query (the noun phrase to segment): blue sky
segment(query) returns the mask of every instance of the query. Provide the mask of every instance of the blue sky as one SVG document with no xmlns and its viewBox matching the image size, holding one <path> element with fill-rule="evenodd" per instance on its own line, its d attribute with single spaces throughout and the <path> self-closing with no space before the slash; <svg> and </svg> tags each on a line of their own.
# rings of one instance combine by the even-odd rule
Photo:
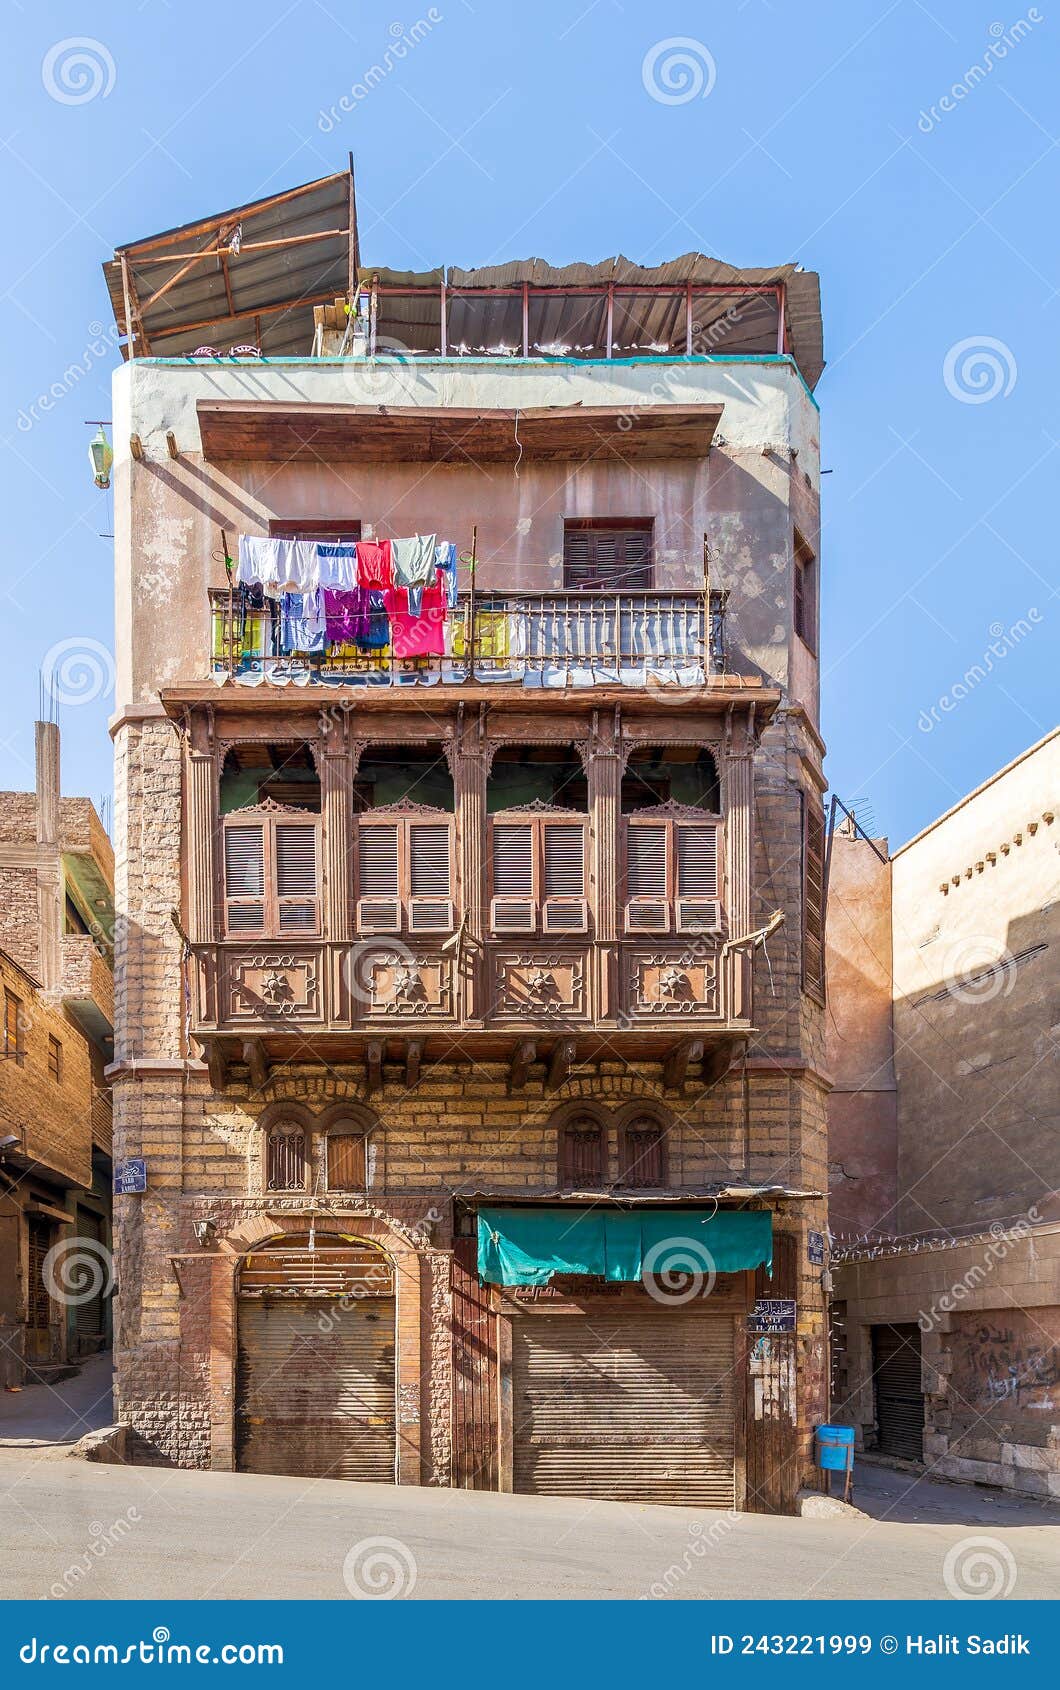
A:
<svg viewBox="0 0 1060 1690">
<path fill-rule="evenodd" d="M 1056 493 L 1060 468 L 1060 147 L 1058 17 L 1048 6 L 992 11 L 977 3 L 742 0 L 723 5 L 452 1 L 394 9 L 299 0 L 32 6 L 13 0 L 6 33 L 0 148 L 9 238 L 3 318 L 5 384 L 0 459 L 8 531 L 0 609 L 7 640 L 0 741 L 0 787 L 29 786 L 40 666 L 56 644 L 88 652 L 86 693 L 106 693 L 113 631 L 109 498 L 90 484 L 85 418 L 110 417 L 111 323 L 99 265 L 116 244 L 340 168 L 355 151 L 365 259 L 401 268 L 538 255 L 556 262 L 621 253 L 650 264 L 694 248 L 748 266 L 794 260 L 821 272 L 828 367 L 817 391 L 824 417 L 823 724 L 834 791 L 870 803 L 878 829 L 900 843 L 1054 724 L 1058 649 Z M 98 797 L 110 791 L 109 695 L 63 708 L 65 790 Z M 349 114 L 326 114 L 418 19 L 431 22 L 418 44 Z M 649 59 L 659 43 L 687 37 L 698 81 L 655 98 Z M 88 82 L 62 84 L 72 40 L 90 37 Z M 50 411 L 34 403 L 56 383 Z"/>
</svg>

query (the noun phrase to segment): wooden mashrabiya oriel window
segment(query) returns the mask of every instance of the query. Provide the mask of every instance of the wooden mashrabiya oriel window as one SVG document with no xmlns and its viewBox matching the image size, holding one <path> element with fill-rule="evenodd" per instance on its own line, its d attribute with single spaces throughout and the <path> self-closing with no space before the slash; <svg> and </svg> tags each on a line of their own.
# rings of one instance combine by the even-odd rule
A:
<svg viewBox="0 0 1060 1690">
<path fill-rule="evenodd" d="M 552 806 L 496 812 L 490 820 L 489 834 L 490 924 L 493 933 L 540 933 L 544 934 L 585 933 L 588 928 L 588 903 L 586 895 L 586 856 L 588 817 Z"/>
<path fill-rule="evenodd" d="M 667 803 L 634 812 L 624 819 L 625 845 L 625 928 L 628 933 L 719 933 L 723 925 L 723 839 L 721 819 L 689 806 Z"/>
<path fill-rule="evenodd" d="M 312 813 L 267 801 L 229 814 L 223 820 L 225 933 L 234 936 L 281 938 L 320 933 L 320 822 Z"/>
<path fill-rule="evenodd" d="M 444 810 L 410 803 L 366 811 L 355 817 L 356 857 L 356 914 L 359 933 L 450 933 L 454 926 L 454 817 Z"/>
</svg>

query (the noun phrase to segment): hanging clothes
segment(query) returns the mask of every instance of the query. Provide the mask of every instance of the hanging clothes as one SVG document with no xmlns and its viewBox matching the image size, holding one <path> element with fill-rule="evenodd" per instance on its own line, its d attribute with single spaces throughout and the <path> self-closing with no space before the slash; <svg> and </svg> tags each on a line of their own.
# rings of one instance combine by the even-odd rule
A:
<svg viewBox="0 0 1060 1690">
<path fill-rule="evenodd" d="M 370 622 L 370 595 L 366 589 L 356 587 L 351 590 L 323 589 L 326 637 L 329 644 L 362 644 L 368 635 Z"/>
<path fill-rule="evenodd" d="M 441 542 L 436 546 L 435 561 L 438 578 L 445 589 L 448 608 L 452 610 L 456 608 L 458 600 L 458 556 L 456 544 L 452 542 Z"/>
<path fill-rule="evenodd" d="M 396 539 L 391 542 L 392 576 L 394 586 L 409 588 L 424 587 L 433 579 L 435 568 L 436 535 Z"/>
<path fill-rule="evenodd" d="M 235 584 L 259 588 L 266 597 L 279 600 L 284 593 L 313 591 L 317 585 L 318 573 L 317 549 L 315 543 L 268 537 L 240 535 L 239 553 L 235 574 Z"/>
<path fill-rule="evenodd" d="M 351 591 L 358 587 L 359 577 L 356 546 L 352 544 L 317 544 L 317 583 L 320 588 Z"/>
<path fill-rule="evenodd" d="M 326 638 L 325 614 L 321 595 L 316 591 L 303 594 L 287 594 L 283 602 L 281 633 L 281 650 L 286 654 L 323 652 Z"/>
<path fill-rule="evenodd" d="M 385 595 L 382 591 L 374 590 L 368 593 L 368 608 L 367 629 L 356 643 L 365 651 L 381 652 L 390 645 L 390 625 L 385 602 Z"/>
<path fill-rule="evenodd" d="M 392 586 L 392 568 L 391 541 L 385 540 L 380 542 L 360 541 L 356 542 L 357 584 L 365 588 L 384 590 Z"/>
<path fill-rule="evenodd" d="M 444 655 L 444 638 L 447 610 L 444 593 L 440 586 L 433 585 L 424 589 L 420 616 L 414 616 L 409 612 L 407 591 L 395 586 L 383 596 L 390 621 L 393 651 L 396 658 Z"/>
</svg>

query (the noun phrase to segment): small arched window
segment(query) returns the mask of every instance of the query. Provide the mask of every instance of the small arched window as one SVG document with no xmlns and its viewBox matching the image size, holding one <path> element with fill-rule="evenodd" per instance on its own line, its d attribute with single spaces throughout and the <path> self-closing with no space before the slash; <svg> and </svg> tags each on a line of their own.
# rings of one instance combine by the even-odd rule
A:
<svg viewBox="0 0 1060 1690">
<path fill-rule="evenodd" d="M 601 1122 L 592 1115 L 574 1116 L 562 1125 L 559 1135 L 559 1182 L 562 1187 L 576 1190 L 593 1188 L 604 1184 L 606 1171 L 606 1134 Z"/>
<path fill-rule="evenodd" d="M 351 1123 L 340 1123 L 327 1132 L 325 1142 L 326 1178 L 328 1191 L 364 1191 L 368 1184 L 368 1137 L 364 1130 Z"/>
<path fill-rule="evenodd" d="M 665 1166 L 666 1128 L 651 1115 L 635 1117 L 626 1124 L 621 1135 L 621 1154 L 620 1185 L 633 1188 L 658 1188 L 665 1184 L 666 1170 Z"/>
<path fill-rule="evenodd" d="M 297 1191 L 305 1189 L 307 1170 L 307 1136 L 304 1128 L 296 1122 L 282 1121 L 269 1128 L 266 1155 L 266 1188 L 270 1191 Z"/>
</svg>

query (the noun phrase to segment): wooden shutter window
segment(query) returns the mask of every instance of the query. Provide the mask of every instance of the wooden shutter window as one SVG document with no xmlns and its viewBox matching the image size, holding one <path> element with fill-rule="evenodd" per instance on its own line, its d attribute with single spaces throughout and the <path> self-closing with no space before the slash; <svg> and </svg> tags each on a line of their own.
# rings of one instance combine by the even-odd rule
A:
<svg viewBox="0 0 1060 1690">
<path fill-rule="evenodd" d="M 578 1117 L 561 1128 L 559 1147 L 559 1180 L 562 1188 L 586 1191 L 604 1184 L 604 1160 L 605 1142 L 604 1131 L 600 1123 L 591 1117 Z"/>
<path fill-rule="evenodd" d="M 824 992 L 824 889 L 825 826 L 822 808 L 816 800 L 803 794 L 803 910 L 802 933 L 802 983 L 805 990 L 822 999 Z"/>
<path fill-rule="evenodd" d="M 541 822 L 541 835 L 542 930 L 548 934 L 585 932 L 588 924 L 587 904 L 585 896 L 585 851 L 586 831 L 582 824 Z"/>
<path fill-rule="evenodd" d="M 276 822 L 274 833 L 275 876 L 278 911 L 278 925 L 280 933 L 314 933 L 318 927 L 317 880 L 317 830 L 313 824 Z"/>
<path fill-rule="evenodd" d="M 307 1161 L 305 1131 L 300 1127 L 289 1125 L 280 1125 L 270 1131 L 267 1143 L 267 1189 L 273 1191 L 305 1190 Z"/>
<path fill-rule="evenodd" d="M 410 823 L 408 829 L 409 931 L 414 932 L 448 932 L 454 925 L 453 905 L 451 899 L 451 830 L 448 823 Z"/>
<path fill-rule="evenodd" d="M 719 828 L 713 824 L 689 824 L 675 823 L 676 893 L 677 929 L 683 932 L 717 932 L 721 926 L 721 906 L 719 896 Z"/>
<path fill-rule="evenodd" d="M 664 1162 L 665 1132 L 661 1125 L 649 1117 L 635 1119 L 623 1132 L 623 1165 L 619 1182 L 630 1188 L 658 1188 L 664 1184 Z"/>
<path fill-rule="evenodd" d="M 531 822 L 519 823 L 494 823 L 492 829 L 492 867 L 493 893 L 491 905 L 491 927 L 498 932 L 531 932 L 535 930 L 536 920 L 534 873 L 534 828 Z"/>
<path fill-rule="evenodd" d="M 564 530 L 564 587 L 569 590 L 600 591 L 649 590 L 653 584 L 652 526 L 642 521 L 602 520 L 598 523 L 569 522 Z"/>
<path fill-rule="evenodd" d="M 326 1141 L 326 1168 L 328 1189 L 332 1191 L 361 1191 L 367 1188 L 367 1139 L 363 1132 L 339 1132 L 328 1133 Z"/>
<path fill-rule="evenodd" d="M 357 922 L 360 932 L 393 933 L 401 930 L 401 910 L 399 856 L 399 826 L 397 822 L 363 825 L 359 829 Z"/>
<path fill-rule="evenodd" d="M 265 930 L 265 826 L 261 824 L 229 825 L 225 830 L 225 874 L 226 930 L 231 934 L 262 934 Z"/>
<path fill-rule="evenodd" d="M 626 829 L 627 849 L 626 876 L 626 928 L 632 932 L 670 931 L 669 868 L 669 823 L 638 823 L 629 822 Z"/>
</svg>

